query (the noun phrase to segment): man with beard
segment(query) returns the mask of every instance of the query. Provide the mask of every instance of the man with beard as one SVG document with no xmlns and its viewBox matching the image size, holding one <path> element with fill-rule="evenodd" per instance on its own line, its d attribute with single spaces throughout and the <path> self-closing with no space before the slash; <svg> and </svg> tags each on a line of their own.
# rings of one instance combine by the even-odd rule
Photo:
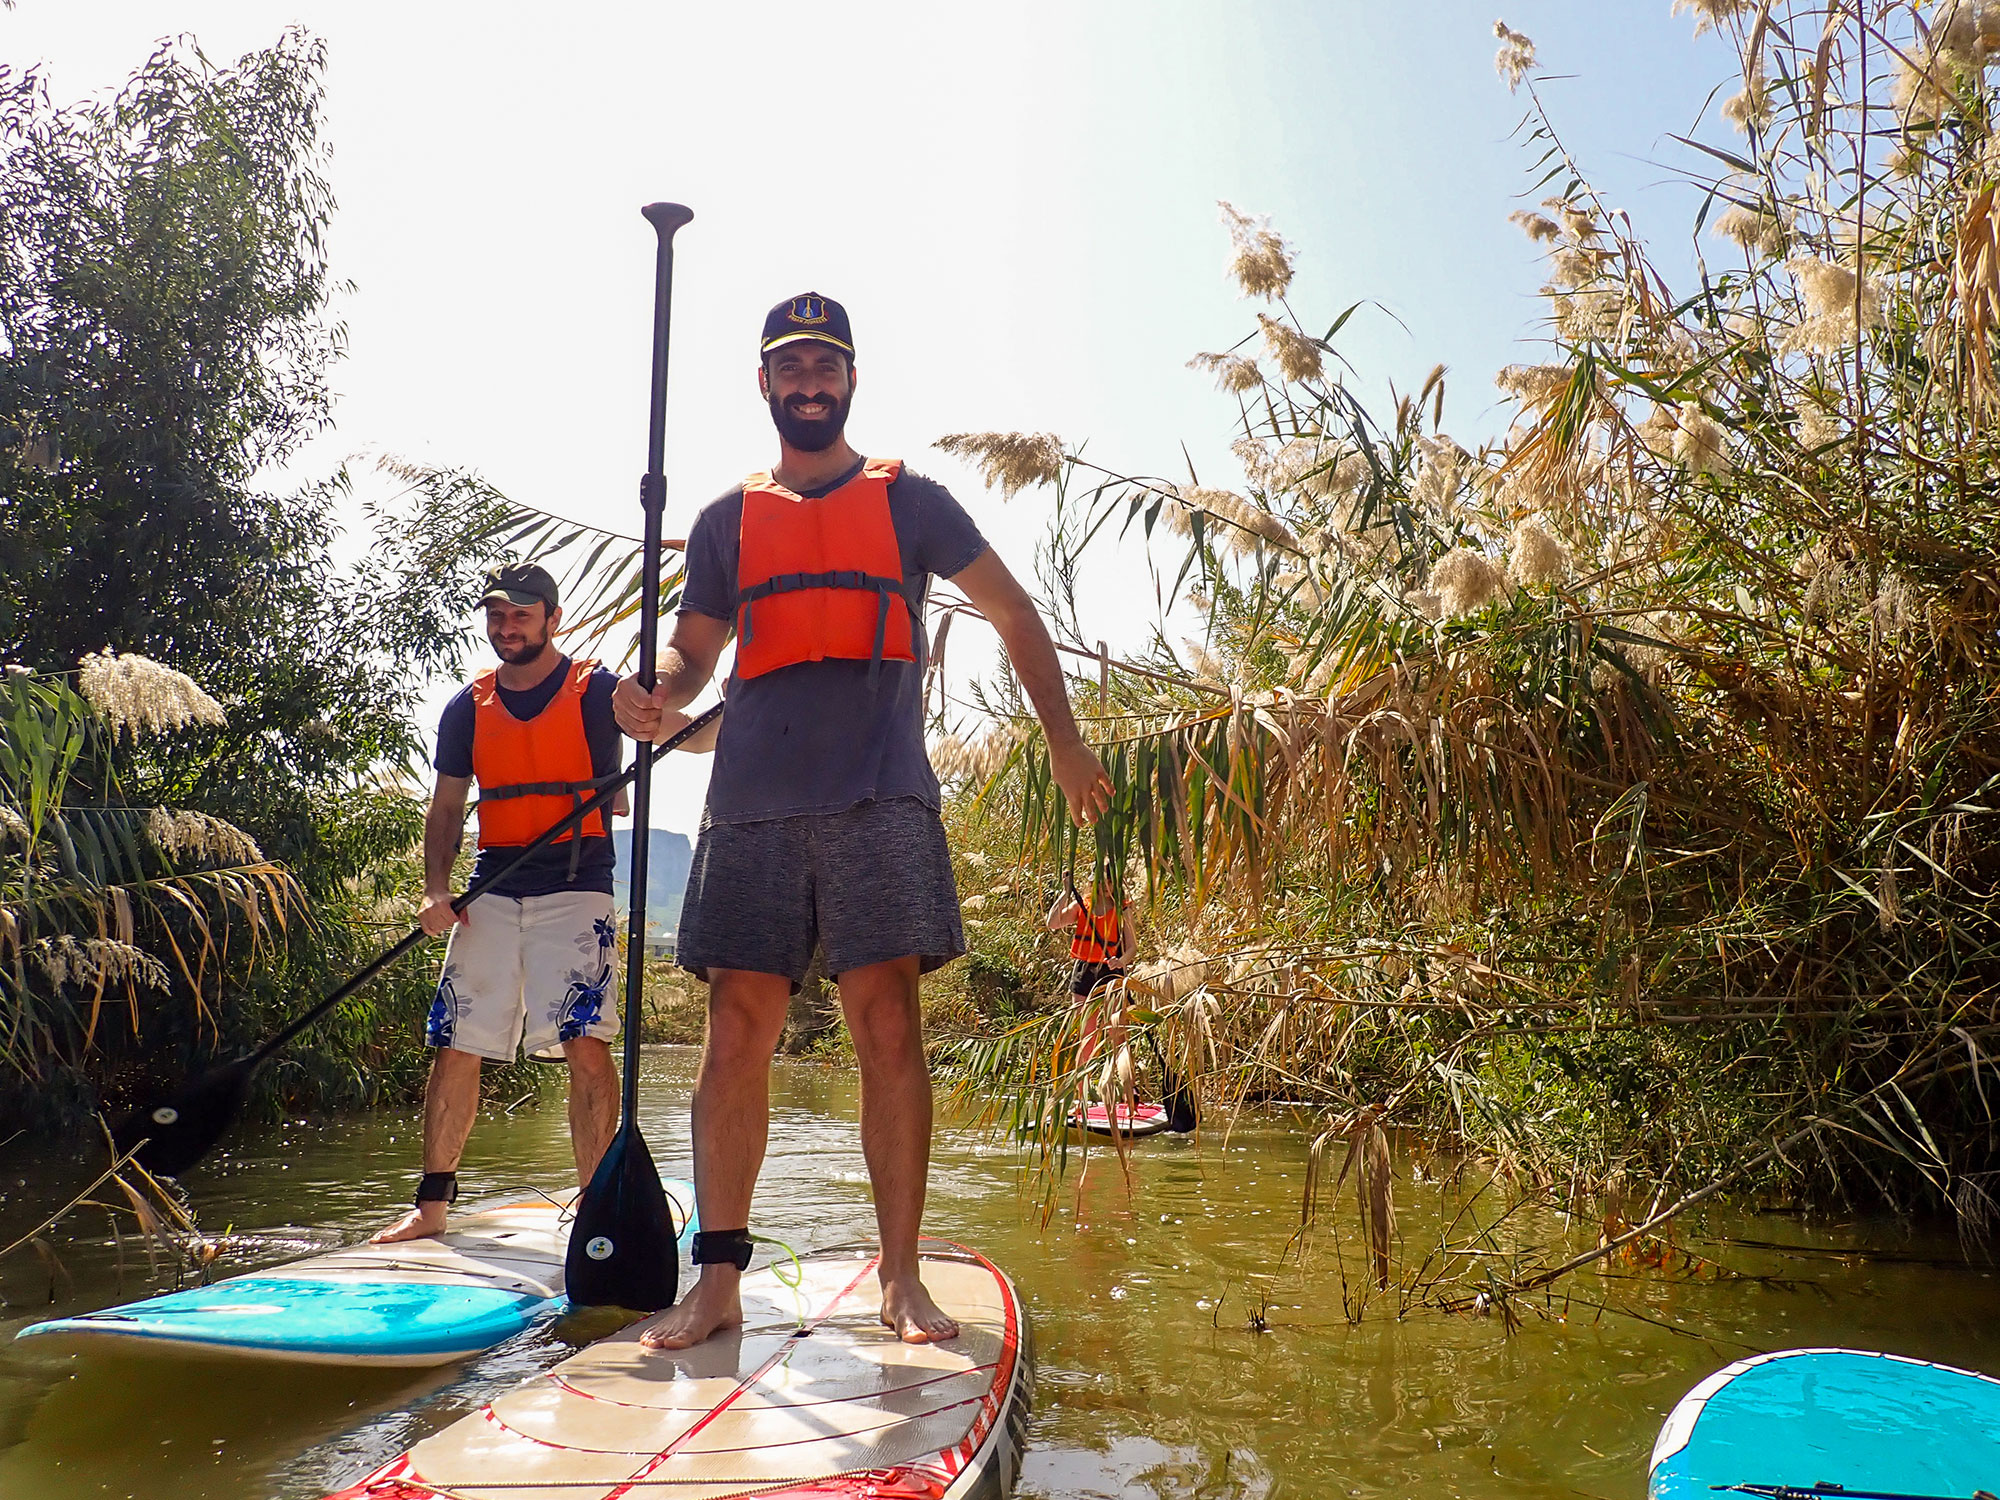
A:
<svg viewBox="0 0 2000 1500">
<path fill-rule="evenodd" d="M 425 890 L 418 921 L 432 935 L 452 933 L 425 1037 L 435 1051 L 425 1097 L 423 1171 L 412 1210 L 373 1238 L 385 1243 L 440 1234 L 457 1191 L 456 1172 L 477 1111 L 482 1060 L 512 1061 L 522 1045 L 536 1061 L 566 1060 L 570 1075 L 569 1119 L 579 1183 L 587 1184 L 617 1125 L 618 1083 L 608 1044 L 619 1032 L 618 1008 L 609 1002 L 614 969 L 613 853 L 607 816 L 595 812 L 455 916 L 451 871 L 461 844 L 469 789 L 477 780 L 479 832 L 474 880 L 500 866 L 619 772 L 621 742 L 611 703 L 618 678 L 594 662 L 573 662 L 552 644 L 561 620 L 556 581 L 538 565 L 499 566 L 487 575 L 483 600 L 486 633 L 500 661 L 449 701 L 439 726 L 436 787 L 424 823 Z"/>
<path fill-rule="evenodd" d="M 708 1029 L 693 1104 L 699 1279 L 685 1298 L 642 1333 L 647 1347 L 684 1348 L 742 1320 L 737 1281 L 750 1258 L 749 1210 L 768 1135 L 768 1069 L 789 1001 L 818 947 L 836 983 L 861 1072 L 861 1135 L 878 1217 L 883 1321 L 911 1343 L 954 1338 L 958 1329 L 921 1284 L 918 1253 L 933 1109 L 918 1003 L 918 976 L 965 952 L 936 779 L 923 746 L 924 598 L 930 576 L 948 577 L 994 625 L 1046 731 L 1056 777 L 1078 818 L 1093 821 L 1109 804 L 1110 782 L 1074 724 L 1054 646 L 1030 600 L 949 493 L 895 461 L 863 459 L 843 432 L 857 379 L 848 315 L 836 302 L 811 292 L 774 307 L 763 325 L 759 385 L 779 434 L 779 462 L 703 508 L 690 529 L 681 607 L 651 695 L 627 677 L 614 697 L 620 726 L 639 739 L 660 740 L 687 721 L 679 711 L 706 685 L 732 629 L 738 634 L 705 813 L 682 914 L 677 961 L 709 983 Z"/>
</svg>

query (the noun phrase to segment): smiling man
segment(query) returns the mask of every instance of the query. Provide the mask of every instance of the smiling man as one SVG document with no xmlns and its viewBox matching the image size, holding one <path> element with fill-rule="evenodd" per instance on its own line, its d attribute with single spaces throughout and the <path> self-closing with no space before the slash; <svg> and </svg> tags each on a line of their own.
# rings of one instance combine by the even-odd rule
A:
<svg viewBox="0 0 2000 1500">
<path fill-rule="evenodd" d="M 500 662 L 449 701 L 439 726 L 435 791 L 424 823 L 425 890 L 418 921 L 432 935 L 452 933 L 425 1037 L 435 1051 L 425 1097 L 423 1170 L 412 1210 L 373 1238 L 380 1243 L 440 1234 L 457 1193 L 456 1174 L 477 1111 L 482 1060 L 512 1061 L 521 1046 L 537 1061 L 566 1060 L 570 1071 L 569 1121 L 580 1185 L 588 1182 L 617 1125 L 618 1087 L 608 1044 L 620 1029 L 612 992 L 616 930 L 613 915 L 613 851 L 605 816 L 594 813 L 455 916 L 451 874 L 462 840 L 469 789 L 477 781 L 479 834 L 474 880 L 505 863 L 619 771 L 621 740 L 611 707 L 617 676 L 592 662 L 573 662 L 552 644 L 561 619 L 556 581 L 538 565 L 498 567 L 487 575 L 482 600 L 486 633 Z"/>
<path fill-rule="evenodd" d="M 809 292 L 771 309 L 760 344 L 759 387 L 779 435 L 779 462 L 704 508 L 691 527 L 681 608 L 651 695 L 627 677 L 614 697 L 620 726 L 636 737 L 657 741 L 687 721 L 679 711 L 708 681 L 733 630 L 738 638 L 703 822 L 683 909 L 677 961 L 709 984 L 708 1028 L 692 1111 L 700 1232 L 696 1238 L 697 1285 L 641 1335 L 648 1347 L 684 1348 L 742 1320 L 737 1283 L 750 1258 L 749 1214 L 768 1135 L 768 1069 L 789 1003 L 817 947 L 836 983 L 861 1072 L 861 1135 L 878 1217 L 883 1321 L 912 1343 L 953 1338 L 958 1328 L 921 1284 L 918 1249 L 933 1114 L 918 1002 L 919 976 L 965 951 L 938 789 L 923 743 L 924 599 L 930 576 L 950 578 L 994 625 L 1046 731 L 1056 776 L 1077 816 L 1091 821 L 1108 805 L 1110 781 L 1077 732 L 1052 642 L 1030 600 L 947 491 L 892 460 L 864 459 L 844 436 L 857 379 L 849 318 L 837 302 Z"/>
</svg>

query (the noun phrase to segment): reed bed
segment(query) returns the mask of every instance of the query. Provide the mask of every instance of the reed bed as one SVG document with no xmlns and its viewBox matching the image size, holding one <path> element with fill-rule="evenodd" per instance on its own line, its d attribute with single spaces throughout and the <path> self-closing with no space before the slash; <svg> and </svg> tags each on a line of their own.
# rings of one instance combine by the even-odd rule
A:
<svg viewBox="0 0 2000 1500">
<path fill-rule="evenodd" d="M 1004 487 L 1053 496 L 1043 575 L 1058 620 L 1094 552 L 1142 536 L 1173 605 L 1128 660 L 1070 639 L 1094 663 L 1072 685 L 1118 790 L 1112 815 L 1075 849 L 1033 727 L 1006 681 L 974 696 L 984 727 L 938 746 L 961 813 L 984 815 L 1023 875 L 1090 864 L 1146 906 L 1149 953 L 1128 987 L 1138 1030 L 1202 1086 L 1213 1126 L 1258 1099 L 1303 1100 L 1320 1118 L 1318 1201 L 1359 1182 L 1364 1256 L 1377 1289 L 1393 1284 L 1390 1137 L 1486 1162 L 1512 1190 L 1579 1206 L 1613 1201 L 1604 1255 L 1658 1239 L 1678 1202 L 1718 1192 L 1952 1214 L 1976 1238 L 1995 1213 L 2000 878 L 2000 383 L 1992 362 L 2000 308 L 2000 149 L 1989 60 L 2000 61 L 2000 5 L 1701 2 L 1696 24 L 1734 39 L 1740 74 L 1686 138 L 1679 171 L 1696 187 L 1694 276 L 1675 287 L 1629 217 L 1604 205 L 1540 99 L 1533 41 L 1502 25 L 1497 70 L 1524 101 L 1530 187 L 1514 220 L 1547 254 L 1545 358 L 1497 374 L 1516 416 L 1500 440 L 1461 444 L 1447 432 L 1444 371 L 1371 410 L 1338 351 L 1350 309 L 1323 327 L 1300 316 L 1290 248 L 1273 228 L 1225 204 L 1234 278 L 1261 310 L 1238 346 L 1195 356 L 1233 409 L 1243 486 L 1217 490 L 1109 468 L 1049 434 L 957 434 L 945 441 Z M 1068 1020 L 1037 1014 L 950 1047 L 965 1088 L 1026 1129 L 1053 1118 L 1052 1101 L 1116 1086 L 1126 1057 L 1087 1080 L 1064 1062 Z M 1485 1296 L 1533 1286 L 1555 1263 L 1496 1276 Z"/>
</svg>

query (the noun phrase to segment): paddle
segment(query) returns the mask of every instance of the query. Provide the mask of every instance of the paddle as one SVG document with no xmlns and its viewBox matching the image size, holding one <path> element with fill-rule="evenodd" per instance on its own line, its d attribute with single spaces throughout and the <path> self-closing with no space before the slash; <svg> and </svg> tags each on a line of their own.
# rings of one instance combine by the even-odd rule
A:
<svg viewBox="0 0 2000 1500">
<path fill-rule="evenodd" d="M 650 800 L 650 757 L 639 755 L 633 780 L 630 893 L 625 980 L 623 1085 L 620 1127 L 579 1200 L 566 1257 L 566 1288 L 572 1306 L 610 1305 L 647 1313 L 671 1306 L 678 1292 L 678 1237 L 666 1195 L 637 1120 L 641 1003 L 643 987 Z M 664 437 L 674 234 L 694 216 L 679 204 L 654 203 L 641 210 L 658 235 L 649 417 L 648 467 L 641 484 L 644 531 L 638 679 L 649 692 L 655 684 L 661 531 L 665 498 Z"/>
<path fill-rule="evenodd" d="M 420 925 L 246 1056 L 213 1069 L 173 1095 L 140 1104 L 122 1117 L 112 1130 L 114 1144 L 120 1156 L 137 1148 L 136 1161 L 153 1175 L 179 1176 L 203 1158 L 237 1119 L 256 1069 L 276 1052 L 424 940 L 428 936 Z M 463 912 L 471 903 L 514 872 L 525 861 L 608 804 L 638 773 L 637 763 L 539 835 L 496 869 L 472 883 L 452 904 L 453 912 Z M 647 748 L 646 762 L 681 745 L 722 711 L 717 703 L 665 742 Z"/>
</svg>

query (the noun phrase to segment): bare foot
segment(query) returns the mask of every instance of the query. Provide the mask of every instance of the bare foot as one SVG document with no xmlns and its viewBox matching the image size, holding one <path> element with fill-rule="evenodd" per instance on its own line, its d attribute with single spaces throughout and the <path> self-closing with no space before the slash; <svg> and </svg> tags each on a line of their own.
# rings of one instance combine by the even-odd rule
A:
<svg viewBox="0 0 2000 1500">
<path fill-rule="evenodd" d="M 677 1305 L 656 1317 L 642 1332 L 639 1341 L 644 1348 L 673 1350 L 689 1348 L 725 1328 L 741 1326 L 743 1319 L 736 1279 L 731 1277 L 725 1286 L 723 1278 L 704 1272 L 696 1284 Z"/>
<path fill-rule="evenodd" d="M 916 1274 L 883 1282 L 881 1321 L 894 1330 L 903 1341 L 918 1344 L 944 1341 L 957 1337 L 960 1331 L 958 1324 L 938 1307 Z"/>
<path fill-rule="evenodd" d="M 392 1243 L 442 1235 L 446 1228 L 448 1205 L 440 1200 L 432 1200 L 412 1209 L 393 1224 L 371 1236 L 369 1243 Z"/>
</svg>

